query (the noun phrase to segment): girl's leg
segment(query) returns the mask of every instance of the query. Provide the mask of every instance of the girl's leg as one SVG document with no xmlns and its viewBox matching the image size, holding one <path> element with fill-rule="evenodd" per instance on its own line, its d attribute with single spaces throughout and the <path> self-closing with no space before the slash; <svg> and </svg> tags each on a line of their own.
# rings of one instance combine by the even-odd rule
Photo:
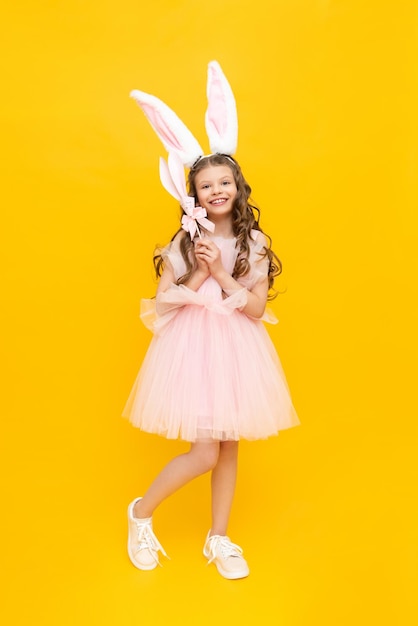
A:
<svg viewBox="0 0 418 626">
<path fill-rule="evenodd" d="M 194 478 L 211 470 L 217 465 L 220 449 L 220 443 L 215 441 L 213 442 L 197 442 L 192 444 L 189 452 L 178 456 L 169 462 L 153 482 L 142 498 L 136 504 L 134 510 L 134 514 L 136 518 L 144 518 L 151 517 L 154 511 L 161 502 L 169 496 Z"/>
<path fill-rule="evenodd" d="M 212 472 L 211 484 L 212 488 L 212 525 L 210 535 L 226 535 L 235 489 L 237 472 L 238 450 L 238 441 L 226 441 L 220 443 L 220 447 L 218 461 Z"/>
<path fill-rule="evenodd" d="M 212 473 L 212 527 L 204 546 L 203 553 L 210 563 L 214 563 L 221 575 L 228 579 L 240 579 L 249 575 L 249 569 L 247 563 L 242 555 L 243 551 L 240 547 L 230 541 L 226 535 L 236 483 L 238 452 L 238 442 L 234 441 L 220 442 L 220 449 L 218 462 Z"/>
</svg>

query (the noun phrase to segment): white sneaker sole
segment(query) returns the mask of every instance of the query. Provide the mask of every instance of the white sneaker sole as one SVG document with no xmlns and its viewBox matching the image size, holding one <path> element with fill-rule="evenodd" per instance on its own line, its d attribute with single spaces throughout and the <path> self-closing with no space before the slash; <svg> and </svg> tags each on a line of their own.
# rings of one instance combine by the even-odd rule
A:
<svg viewBox="0 0 418 626">
<path fill-rule="evenodd" d="M 249 573 L 249 569 L 236 572 L 228 572 L 222 569 L 221 566 L 214 562 L 220 575 L 224 577 L 225 579 L 234 580 L 240 579 L 248 577 Z"/>
</svg>

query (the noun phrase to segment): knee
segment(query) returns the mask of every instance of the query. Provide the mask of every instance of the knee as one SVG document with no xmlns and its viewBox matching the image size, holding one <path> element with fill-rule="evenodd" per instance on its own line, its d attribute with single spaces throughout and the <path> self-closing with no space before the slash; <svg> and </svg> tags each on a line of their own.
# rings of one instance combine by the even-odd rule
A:
<svg viewBox="0 0 418 626">
<path fill-rule="evenodd" d="M 219 443 L 215 442 L 214 443 L 200 444 L 194 446 L 191 451 L 194 455 L 197 463 L 200 469 L 201 473 L 205 473 L 214 469 L 217 464 L 219 457 Z"/>
<path fill-rule="evenodd" d="M 223 459 L 234 459 L 238 456 L 238 451 L 239 441 L 224 441 L 220 443 L 219 457 Z"/>
</svg>

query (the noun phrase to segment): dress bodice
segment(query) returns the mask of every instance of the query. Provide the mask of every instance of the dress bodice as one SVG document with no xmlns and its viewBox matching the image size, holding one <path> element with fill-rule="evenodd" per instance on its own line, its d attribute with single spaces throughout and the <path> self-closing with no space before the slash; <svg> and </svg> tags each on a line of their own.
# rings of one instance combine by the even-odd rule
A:
<svg viewBox="0 0 418 626">
<path fill-rule="evenodd" d="M 242 286 L 250 290 L 254 287 L 254 285 L 267 275 L 269 266 L 268 258 L 264 255 L 265 249 L 265 236 L 259 231 L 252 229 L 250 241 L 249 239 L 250 251 L 249 259 L 250 265 L 250 270 L 247 275 L 239 277 L 237 280 Z M 236 246 L 236 238 L 227 238 L 215 235 L 208 235 L 213 242 L 217 245 L 221 252 L 222 262 L 226 271 L 232 275 L 238 253 Z M 161 250 L 162 258 L 170 263 L 173 269 L 174 275 L 176 281 L 186 273 L 186 265 L 180 251 L 179 242 L 174 240 L 168 246 Z M 221 295 L 221 289 L 214 280 L 210 276 L 203 284 L 199 290 L 203 289 L 203 293 L 209 288 L 214 294 L 217 290 Z M 220 288 L 215 291 L 214 283 Z"/>
<path fill-rule="evenodd" d="M 248 274 L 237 279 L 240 287 L 225 294 L 217 281 L 211 275 L 204 281 L 197 291 L 191 290 L 187 286 L 173 282 L 169 288 L 163 292 L 158 293 L 156 299 L 142 299 L 141 304 L 141 319 L 148 328 L 156 333 L 160 333 L 179 311 L 183 307 L 189 305 L 201 307 L 220 315 L 230 315 L 237 311 L 241 311 L 247 303 L 247 290 L 251 290 L 254 286 L 268 274 L 269 262 L 265 252 L 265 236 L 259 231 L 251 230 L 249 263 L 251 268 Z M 178 238 L 160 251 L 164 261 L 169 263 L 173 271 L 175 282 L 186 273 L 186 265 L 180 250 Z M 238 253 L 235 238 L 227 238 L 211 235 L 212 239 L 221 251 L 222 262 L 226 271 L 232 275 Z M 270 310 L 267 309 L 260 320 L 276 324 L 277 320 Z"/>
</svg>

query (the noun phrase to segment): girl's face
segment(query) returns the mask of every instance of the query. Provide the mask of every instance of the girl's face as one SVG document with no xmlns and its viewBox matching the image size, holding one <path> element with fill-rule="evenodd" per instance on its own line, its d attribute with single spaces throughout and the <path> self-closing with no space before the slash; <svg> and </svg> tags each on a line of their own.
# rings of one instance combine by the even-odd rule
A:
<svg viewBox="0 0 418 626">
<path fill-rule="evenodd" d="M 226 165 L 219 165 L 206 167 L 197 173 L 195 179 L 195 187 L 199 205 L 206 209 L 209 218 L 214 219 L 232 214 L 233 207 L 237 192 L 237 188 L 231 168 Z"/>
</svg>

